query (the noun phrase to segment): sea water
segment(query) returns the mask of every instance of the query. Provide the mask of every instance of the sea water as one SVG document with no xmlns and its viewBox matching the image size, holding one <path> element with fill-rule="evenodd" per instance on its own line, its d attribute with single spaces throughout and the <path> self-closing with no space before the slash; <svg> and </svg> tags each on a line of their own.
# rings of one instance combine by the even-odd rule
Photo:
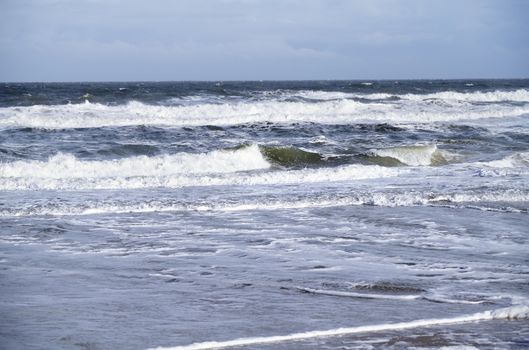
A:
<svg viewBox="0 0 529 350">
<path fill-rule="evenodd" d="M 529 340 L 529 80 L 481 80 L 423 81 L 189 82 L 87 83 L 0 83 L 0 349 L 141 349 L 171 347 L 190 349 L 231 348 L 260 349 L 527 349 Z"/>
</svg>

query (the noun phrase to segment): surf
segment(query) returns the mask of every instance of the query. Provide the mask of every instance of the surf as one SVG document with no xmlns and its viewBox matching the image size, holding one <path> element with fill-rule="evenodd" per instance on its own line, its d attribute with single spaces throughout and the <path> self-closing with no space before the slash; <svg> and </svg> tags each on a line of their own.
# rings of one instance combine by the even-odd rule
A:
<svg viewBox="0 0 529 350">
<path fill-rule="evenodd" d="M 235 102 L 231 101 L 219 104 L 203 103 L 188 105 L 154 105 L 133 101 L 120 105 L 109 105 L 88 102 L 81 104 L 49 105 L 40 105 L 0 108 L 0 128 L 21 128 L 26 127 L 48 129 L 92 128 L 105 127 L 119 127 L 139 125 L 177 127 L 213 125 L 218 126 L 263 123 L 289 124 L 296 123 L 346 124 L 363 123 L 415 123 L 454 122 L 464 120 L 479 120 L 493 118 L 505 118 L 522 116 L 529 113 L 529 108 L 527 104 L 513 106 L 501 104 L 485 105 L 448 104 L 434 107 L 426 100 L 373 101 L 366 103 L 350 99 L 324 100 L 319 102 L 281 101 L 272 99 L 260 101 L 247 100 Z"/>
<path fill-rule="evenodd" d="M 316 338 L 341 336 L 365 333 L 373 333 L 391 331 L 397 331 L 425 327 L 486 321 L 499 320 L 524 320 L 529 318 L 529 307 L 524 305 L 514 306 L 448 318 L 424 319 L 406 322 L 392 323 L 351 327 L 347 327 L 318 331 L 314 331 L 295 333 L 284 335 L 268 336 L 248 338 L 242 338 L 225 341 L 210 341 L 190 344 L 181 346 L 152 348 L 152 350 L 201 350 L 227 348 L 240 346 L 244 346 L 279 343 L 284 342 L 301 341 Z"/>
<path fill-rule="evenodd" d="M 352 193 L 345 195 L 331 196 L 327 193 L 311 195 L 297 199 L 285 199 L 259 198 L 255 200 L 223 201 L 213 201 L 192 203 L 181 200 L 171 199 L 142 200 L 136 201 L 128 200 L 124 201 L 117 198 L 113 200 L 85 200 L 80 203 L 63 202 L 57 203 L 51 200 L 32 205 L 14 206 L 0 208 L 0 216 L 4 217 L 15 216 L 32 216 L 49 215 L 53 216 L 88 215 L 131 213 L 177 212 L 184 211 L 238 212 L 253 211 L 277 211 L 289 209 L 302 209 L 359 206 L 394 207 L 409 207 L 422 206 L 452 208 L 465 208 L 486 211 L 495 211 L 519 213 L 528 213 L 529 192 L 519 188 L 519 190 L 499 190 L 480 193 L 450 193 L 446 194 L 429 192 L 387 193 Z M 280 173 L 278 177 L 258 178 L 226 178 L 223 183 L 219 178 L 214 183 L 212 178 L 189 180 L 189 185 L 208 187 L 216 185 L 220 186 L 227 185 L 231 180 L 233 184 L 251 183 L 262 185 L 268 185 L 284 181 L 279 179 Z M 43 182 L 37 185 L 53 185 L 61 186 L 71 185 L 69 190 L 73 191 L 85 189 L 89 186 L 104 186 L 104 182 L 92 182 L 87 184 L 66 182 Z M 291 171 L 290 184 L 311 184 L 295 178 L 300 171 Z M 125 185 L 133 186 L 135 182 L 123 183 L 117 179 L 105 185 L 117 184 L 123 186 L 119 189 L 128 190 Z M 137 185 L 136 189 L 149 188 L 149 183 L 144 182 Z M 305 170 L 315 175 L 322 175 L 321 170 Z M 518 203 L 518 207 L 504 206 L 505 202 Z M 34 190 L 37 184 L 29 185 L 24 190 Z M 157 180 L 152 180 L 151 184 L 155 184 Z M 333 180 L 330 176 L 325 180 Z M 322 176 L 320 181 L 326 179 Z"/>
<path fill-rule="evenodd" d="M 400 170 L 386 168 L 375 165 L 367 165 L 355 164 L 315 169 L 305 168 L 294 170 L 271 170 L 271 164 L 265 157 L 256 144 L 232 150 L 220 150 L 199 154 L 183 154 L 156 156 L 152 157 L 142 156 L 112 160 L 90 161 L 81 160 L 69 154 L 57 154 L 44 161 L 33 160 L 29 161 L 18 161 L 0 164 L 0 190 L 44 190 L 127 189 L 159 187 L 175 188 L 193 186 L 256 185 L 298 184 L 324 182 L 349 181 L 396 176 Z M 304 152 L 293 151 L 297 158 L 300 155 L 307 156 Z"/>
<path fill-rule="evenodd" d="M 100 178 L 121 176 L 125 177 L 144 176 L 162 176 L 174 174 L 190 174 L 225 173 L 270 168 L 270 163 L 265 160 L 257 146 L 253 145 L 235 150 L 218 150 L 207 153 L 194 154 L 190 153 L 182 153 L 170 155 L 148 156 L 139 156 L 109 160 L 82 160 L 70 154 L 59 153 L 50 157 L 45 161 L 34 160 L 6 163 L 0 164 L 0 178 L 48 178 L 52 179 L 75 178 Z"/>
<path fill-rule="evenodd" d="M 448 162 L 443 152 L 439 150 L 435 144 L 430 145 L 418 145 L 404 146 L 373 150 L 367 156 L 367 160 L 380 165 L 391 166 L 405 165 L 414 166 L 419 166 L 446 165 Z"/>
</svg>

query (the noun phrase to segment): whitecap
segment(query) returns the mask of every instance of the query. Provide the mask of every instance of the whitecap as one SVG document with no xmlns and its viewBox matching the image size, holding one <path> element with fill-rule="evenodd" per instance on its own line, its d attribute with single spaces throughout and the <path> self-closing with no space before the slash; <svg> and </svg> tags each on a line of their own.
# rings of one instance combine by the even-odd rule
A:
<svg viewBox="0 0 529 350">
<path fill-rule="evenodd" d="M 423 166 L 447 164 L 447 161 L 439 149 L 437 147 L 434 143 L 433 145 L 416 145 L 395 147 L 371 151 L 378 156 L 392 158 L 397 160 L 403 164 L 413 166 Z"/>
<path fill-rule="evenodd" d="M 324 124 L 377 123 L 415 123 L 454 122 L 464 120 L 478 120 L 492 118 L 518 117 L 529 113 L 529 106 L 509 106 L 505 105 L 485 106 L 461 106 L 457 105 L 439 106 L 432 106 L 420 101 L 378 102 L 364 103 L 348 99 L 338 99 L 314 103 L 270 100 L 262 101 L 234 101 L 223 103 L 202 103 L 179 105 L 149 105 L 134 101 L 121 105 L 109 106 L 97 103 L 71 104 L 46 106 L 38 105 L 23 107 L 0 107 L 0 127 L 26 127 L 51 129 L 114 127 L 139 125 L 180 127 L 187 126 L 218 125 L 233 125 L 266 122 L 285 124 L 305 122 L 312 122 Z"/>
<path fill-rule="evenodd" d="M 175 188 L 193 186 L 254 185 L 298 184 L 307 183 L 347 181 L 395 176 L 400 173 L 397 169 L 390 169 L 374 165 L 370 166 L 357 164 L 328 168 L 270 171 L 263 171 L 270 168 L 270 163 L 266 161 L 256 145 L 232 151 L 215 151 L 203 154 L 180 154 L 149 157 L 141 156 L 116 160 L 94 161 L 84 161 L 67 154 L 58 154 L 45 161 L 17 161 L 0 165 L 0 190 L 29 190 L 56 189 L 73 190 L 96 189 L 125 189 L 159 187 Z"/>
</svg>

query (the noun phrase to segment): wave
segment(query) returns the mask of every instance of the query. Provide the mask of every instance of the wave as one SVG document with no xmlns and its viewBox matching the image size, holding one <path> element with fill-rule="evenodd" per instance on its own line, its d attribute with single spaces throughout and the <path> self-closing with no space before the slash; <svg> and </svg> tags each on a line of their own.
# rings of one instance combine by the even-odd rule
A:
<svg viewBox="0 0 529 350">
<path fill-rule="evenodd" d="M 439 203 L 472 203 L 483 202 L 487 203 L 500 202 L 529 202 L 529 191 L 522 189 L 509 189 L 511 190 L 499 191 L 488 191 L 484 193 L 459 193 L 443 195 L 444 194 L 432 195 L 428 196 L 428 202 L 432 204 Z"/>
<path fill-rule="evenodd" d="M 421 102 L 405 103 L 364 103 L 348 99 L 341 99 L 314 103 L 277 101 L 273 100 L 252 102 L 232 102 L 220 104 L 203 104 L 179 106 L 167 106 L 149 105 L 134 101 L 124 105 L 111 106 L 95 103 L 44 106 L 38 105 L 27 107 L 8 107 L 0 108 L 0 127 L 6 128 L 15 127 L 27 127 L 49 129 L 116 127 L 139 125 L 179 127 L 210 125 L 234 125 L 265 122 L 283 124 L 300 123 L 307 122 L 327 124 L 376 123 L 415 123 L 454 122 L 462 120 L 477 120 L 491 118 L 518 117 L 529 113 L 529 106 L 508 106 L 504 105 L 488 106 L 433 106 Z"/>
<path fill-rule="evenodd" d="M 462 92 L 446 91 L 428 94 L 409 94 L 399 95 L 400 98 L 411 100 L 420 100 L 437 99 L 449 102 L 457 101 L 464 102 L 529 102 L 529 90 L 525 89 L 520 89 L 513 91 L 500 91 L 480 92 L 482 91 L 474 92 Z"/>
<path fill-rule="evenodd" d="M 307 165 L 320 163 L 325 158 L 318 153 L 314 152 L 307 151 L 294 147 L 284 147 L 264 146 L 260 147 L 262 153 L 268 160 L 274 163 L 285 166 L 300 165 Z"/>
<path fill-rule="evenodd" d="M 329 168 L 271 171 L 264 171 L 272 166 L 265 158 L 256 144 L 234 150 L 224 150 L 201 154 L 192 154 L 184 153 L 151 157 L 140 156 L 115 160 L 93 161 L 84 161 L 68 154 L 58 154 L 45 161 L 20 161 L 0 164 L 0 190 L 30 190 L 57 189 L 72 190 L 99 189 L 127 189 L 157 187 L 166 187 L 173 188 L 193 186 L 248 185 L 266 185 L 345 181 L 396 176 L 400 172 L 394 169 L 388 169 L 374 165 L 349 165 Z"/>
<path fill-rule="evenodd" d="M 501 159 L 487 162 L 479 162 L 473 164 L 494 168 L 510 168 L 525 167 L 529 166 L 529 152 L 520 152 L 505 157 Z"/>
<path fill-rule="evenodd" d="M 28 205 L 22 207 L 12 207 L 0 208 L 0 216 L 27 216 L 50 215 L 54 216 L 132 213 L 141 213 L 187 211 L 218 211 L 231 212 L 257 210 L 275 210 L 317 208 L 323 208 L 343 206 L 357 206 L 362 205 L 388 207 L 413 206 L 423 206 L 460 207 L 490 211 L 527 212 L 527 208 L 523 209 L 511 207 L 505 207 L 504 202 L 529 202 L 529 192 L 522 190 L 509 190 L 504 191 L 480 193 L 440 194 L 413 192 L 399 194 L 385 193 L 362 193 L 349 195 L 341 197 L 319 196 L 294 200 L 283 200 L 263 199 L 251 201 L 206 203 L 198 201 L 199 202 L 188 203 L 172 199 L 166 200 L 152 200 L 136 202 L 124 201 L 117 199 L 110 201 L 84 201 L 78 204 L 66 202 L 57 203 L 50 200 L 44 204 Z M 395 290 L 393 286 L 386 286 L 382 289 L 379 285 L 375 290 Z M 252 180 L 246 177 L 246 181 L 257 183 L 264 180 L 258 177 Z M 292 171 L 292 182 L 300 171 Z M 319 170 L 310 170 L 311 173 L 317 174 Z M 231 180 L 237 183 L 237 178 Z M 496 207 L 494 203 L 501 203 Z M 205 182 L 202 186 L 208 186 Z"/>
<path fill-rule="evenodd" d="M 529 152 L 520 152 L 505 157 L 501 159 L 485 162 L 479 162 L 471 163 L 471 165 L 479 167 L 478 175 L 482 177 L 497 177 L 520 176 L 525 176 L 529 175 Z"/>
<path fill-rule="evenodd" d="M 329 290 L 315 289 L 303 287 L 296 287 L 297 290 L 307 293 L 324 295 L 331 296 L 350 297 L 354 298 L 369 299 L 377 299 L 400 300 L 415 300 L 423 298 L 418 294 L 406 295 L 384 294 L 363 293 L 351 292 L 339 291 Z"/>
<path fill-rule="evenodd" d="M 280 95 L 283 99 L 290 98 L 301 97 L 310 100 L 327 100 L 350 99 L 383 100 L 402 100 L 417 101 L 440 100 L 450 103 L 473 102 L 488 102 L 492 103 L 499 102 L 529 102 L 529 90 L 525 89 L 519 89 L 512 91 L 504 91 L 498 90 L 485 92 L 481 91 L 469 92 L 445 91 L 425 94 L 393 94 L 380 92 L 376 93 L 359 93 L 336 91 L 308 90 L 292 91 L 282 91 Z"/>
<path fill-rule="evenodd" d="M 443 165 L 448 163 L 442 152 L 438 150 L 436 145 L 415 145 L 411 146 L 403 146 L 377 150 L 373 150 L 371 156 L 368 156 L 368 160 L 380 165 L 384 165 L 388 166 L 397 165 L 423 166 L 436 165 Z"/>
<path fill-rule="evenodd" d="M 345 92 L 335 91 L 308 90 L 301 90 L 299 91 L 283 91 L 280 96 L 280 97 L 284 99 L 300 97 L 309 100 L 314 100 L 318 101 L 331 100 L 347 99 L 356 98 L 362 95 L 357 94 Z"/>
<path fill-rule="evenodd" d="M 270 167 L 270 163 L 265 160 L 257 146 L 253 145 L 235 150 L 221 150 L 199 154 L 181 153 L 173 155 L 163 155 L 151 157 L 145 156 L 138 156 L 114 160 L 90 161 L 80 160 L 70 154 L 59 153 L 51 157 L 46 161 L 17 161 L 10 163 L 0 164 L 0 178 L 33 178 L 54 179 L 77 178 L 103 178 L 120 176 L 127 177 L 135 177 L 162 176 L 179 174 L 227 173 L 260 169 L 266 169 Z"/>
<path fill-rule="evenodd" d="M 296 287 L 296 289 L 302 292 L 322 295 L 344 297 L 366 299 L 373 299 L 396 300 L 406 301 L 419 300 L 425 300 L 440 303 L 463 304 L 482 304 L 488 302 L 485 300 L 471 300 L 455 299 L 417 294 L 387 294 L 364 293 L 352 292 L 329 290 L 315 289 L 303 287 Z"/>
<path fill-rule="evenodd" d="M 313 331 L 274 336 L 270 336 L 247 338 L 242 338 L 226 341 L 210 341 L 181 346 L 171 347 L 159 347 L 154 349 L 161 350 L 201 350 L 254 345 L 268 344 L 291 341 L 298 341 L 316 338 L 348 335 L 352 334 L 381 332 L 403 330 L 430 326 L 456 324 L 496 320 L 512 320 L 525 319 L 529 318 L 529 306 L 521 305 L 509 307 L 449 318 L 426 319 L 404 322 L 352 327 L 345 327 L 321 331 Z"/>
</svg>

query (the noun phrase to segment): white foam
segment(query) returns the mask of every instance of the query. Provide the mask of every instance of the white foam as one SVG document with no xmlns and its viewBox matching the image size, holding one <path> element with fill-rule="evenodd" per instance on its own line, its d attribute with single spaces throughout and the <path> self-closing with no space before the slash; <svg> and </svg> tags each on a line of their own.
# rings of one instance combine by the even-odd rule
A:
<svg viewBox="0 0 529 350">
<path fill-rule="evenodd" d="M 454 299 L 449 298 L 434 296 L 423 296 L 422 299 L 430 301 L 439 303 L 460 304 L 468 304 L 473 305 L 486 303 L 489 301 L 487 300 L 474 300 Z"/>
<path fill-rule="evenodd" d="M 276 95 L 282 98 L 302 97 L 307 99 L 322 100 L 351 99 L 360 98 L 370 100 L 381 100 L 397 98 L 405 101 L 417 101 L 422 102 L 434 100 L 441 100 L 449 104 L 458 104 L 470 102 L 488 102 L 492 103 L 503 102 L 529 102 L 529 90 L 525 89 L 520 89 L 511 91 L 504 91 L 498 90 L 485 92 L 481 91 L 469 92 L 444 91 L 426 94 L 414 94 L 410 93 L 404 94 L 394 94 L 375 92 L 377 93 L 361 93 L 337 91 L 309 90 L 288 90 L 272 92 L 266 92 L 265 95 L 269 97 Z M 361 84 L 368 86 L 374 84 L 367 82 Z M 473 84 L 464 84 L 467 86 L 473 86 Z"/>
<path fill-rule="evenodd" d="M 430 296 L 419 294 L 386 294 L 364 293 L 340 291 L 315 289 L 302 287 L 296 287 L 298 290 L 309 293 L 333 296 L 367 299 L 375 299 L 396 300 L 409 301 L 422 299 L 434 302 L 442 303 L 463 304 L 481 304 L 487 302 L 482 300 L 475 301 L 471 300 L 454 299 L 436 296 Z"/>
<path fill-rule="evenodd" d="M 529 166 L 529 152 L 519 152 L 521 153 L 516 153 L 512 155 L 506 156 L 505 158 L 493 161 L 485 162 L 473 163 L 476 165 L 481 165 L 493 168 L 508 168 L 525 167 Z"/>
<path fill-rule="evenodd" d="M 516 117 L 529 113 L 529 106 L 507 106 L 503 105 L 485 106 L 463 106 L 459 105 L 433 106 L 421 100 L 413 101 L 402 101 L 379 103 L 363 103 L 349 99 L 340 99 L 313 103 L 270 100 L 263 101 L 229 102 L 219 104 L 203 103 L 179 106 L 162 106 L 148 105 L 138 102 L 131 102 L 125 105 L 111 106 L 93 103 L 45 106 L 39 105 L 27 107 L 8 107 L 0 108 L 0 127 L 31 127 L 49 129 L 108 127 L 140 125 L 181 127 L 186 126 L 215 125 L 221 126 L 263 122 L 282 123 L 311 122 L 326 124 L 345 124 L 362 122 L 405 123 L 453 122 L 461 120 L 477 120 L 491 118 Z"/>
<path fill-rule="evenodd" d="M 511 190 L 497 191 L 496 192 L 490 191 L 482 193 L 455 193 L 453 194 L 429 196 L 428 201 L 433 204 L 444 201 L 458 203 L 497 202 L 525 202 L 529 201 L 529 191 L 521 189 L 509 189 Z"/>
<path fill-rule="evenodd" d="M 445 203 L 458 203 L 529 202 L 529 191 L 517 190 L 490 192 L 479 194 L 466 194 L 434 195 L 430 193 L 415 192 L 398 194 L 384 193 L 360 193 L 344 197 L 328 198 L 315 197 L 296 200 L 261 200 L 248 202 L 230 203 L 196 203 L 192 204 L 175 201 L 161 201 L 153 200 L 137 203 L 125 203 L 110 201 L 83 202 L 82 205 L 72 205 L 71 203 L 55 204 L 48 206 L 30 206 L 22 208 L 9 207 L 0 210 L 0 216 L 67 215 L 83 215 L 121 213 L 138 213 L 184 211 L 219 211 L 232 212 L 256 210 L 274 210 L 314 208 L 320 208 L 355 205 L 371 205 L 387 207 L 428 205 L 445 205 Z M 55 189 L 69 184 L 71 189 L 75 189 L 76 184 L 80 189 L 86 188 L 91 185 L 64 182 L 41 182 L 38 186 L 46 186 L 57 185 Z M 241 184 L 241 181 L 257 183 L 263 179 L 258 176 L 252 180 L 243 176 L 239 178 L 231 178 L 232 183 Z M 107 187 L 113 184 L 124 186 L 137 184 L 117 179 L 113 181 L 105 179 Z M 214 185 L 216 182 L 202 183 L 200 177 L 193 182 L 188 179 L 188 185 Z M 149 187 L 149 183 L 145 180 L 137 186 Z M 37 188 L 35 184 L 26 184 L 25 189 Z M 103 186 L 104 182 L 91 182 L 92 185 Z M 6 187 L 6 182 L 0 181 L 0 185 Z M 294 181 L 295 174 L 288 179 Z M 480 208 L 476 209 L 491 210 L 487 207 Z M 215 184 L 222 184 L 219 178 Z M 225 185 L 231 179 L 227 178 L 224 183 Z M 152 180 L 151 184 L 155 184 L 157 180 Z M 274 184 L 270 182 L 260 184 Z M 21 187 L 23 182 L 18 182 Z M 516 211 L 513 207 L 512 211 Z"/>
<path fill-rule="evenodd" d="M 100 178 L 122 176 L 126 177 L 143 176 L 161 176 L 175 174 L 229 173 L 234 172 L 269 168 L 270 164 L 263 157 L 257 145 L 253 145 L 236 150 L 219 150 L 208 153 L 197 154 L 183 153 L 150 157 L 142 156 L 113 160 L 93 161 L 78 160 L 74 155 L 60 153 L 51 157 L 46 161 L 18 161 L 0 164 L 0 178 L 44 178 L 53 179 L 76 178 Z"/>
<path fill-rule="evenodd" d="M 436 164 L 440 162 L 447 162 L 435 144 L 433 145 L 417 145 L 397 147 L 375 150 L 371 151 L 375 154 L 382 157 L 390 157 L 396 159 L 404 164 L 414 166 L 426 166 Z"/>
<path fill-rule="evenodd" d="M 505 157 L 501 159 L 485 162 L 479 162 L 469 163 L 469 165 L 474 167 L 476 166 L 480 167 L 478 174 L 483 177 L 495 177 L 518 176 L 525 176 L 529 175 L 529 152 L 522 152 L 520 153 L 516 153 Z"/>
<path fill-rule="evenodd" d="M 305 332 L 274 336 L 246 338 L 242 338 L 226 341 L 213 341 L 197 343 L 182 346 L 170 347 L 158 347 L 157 350 L 200 350 L 224 348 L 240 346 L 245 346 L 304 340 L 316 338 L 338 336 L 362 333 L 368 333 L 410 329 L 430 326 L 465 323 L 494 320 L 509 319 L 527 319 L 529 316 L 529 307 L 524 305 L 522 306 L 514 306 L 506 308 L 449 318 L 427 319 L 405 322 L 353 327 L 339 328 L 330 330 Z"/>
<path fill-rule="evenodd" d="M 421 295 L 409 295 L 387 294 L 361 293 L 340 291 L 326 290 L 316 289 L 301 287 L 296 287 L 298 290 L 309 293 L 325 295 L 334 296 L 347 297 L 369 299 L 377 299 L 400 300 L 415 300 L 423 298 Z"/>
<path fill-rule="evenodd" d="M 329 92 L 317 91 L 305 93 L 308 96 L 319 96 L 323 99 L 327 96 L 334 98 L 361 98 L 375 100 L 380 100 L 394 98 L 399 98 L 400 100 L 419 101 L 441 100 L 449 104 L 458 104 L 470 102 L 488 102 L 492 103 L 499 102 L 529 102 L 529 90 L 525 89 L 520 89 L 512 91 L 500 91 L 500 90 L 485 92 L 480 91 L 472 92 L 467 92 L 445 91 L 427 94 L 401 94 L 373 93 L 363 94 L 359 93 Z"/>
<path fill-rule="evenodd" d="M 193 186 L 248 185 L 267 185 L 346 181 L 394 176 L 404 172 L 377 166 L 351 165 L 330 168 L 274 171 L 244 172 L 251 170 L 267 169 L 271 166 L 263 157 L 257 146 L 253 146 L 234 151 L 216 151 L 206 154 L 193 155 L 187 154 L 150 157 L 143 156 L 110 161 L 81 161 L 70 155 L 59 155 L 52 157 L 47 161 L 19 161 L 0 165 L 0 190 L 20 190 L 61 189 L 70 190 L 93 189 L 127 189 L 157 187 L 166 187 L 173 188 Z"/>
<path fill-rule="evenodd" d="M 355 97 L 358 95 L 350 93 L 330 91 L 308 90 L 304 90 L 300 91 L 291 91 L 284 95 L 286 97 L 294 97 L 299 96 L 307 99 L 324 100 L 346 99 Z"/>
<path fill-rule="evenodd" d="M 459 101 L 462 102 L 529 102 L 529 90 L 523 89 L 517 89 L 519 90 L 511 91 L 469 92 L 468 93 L 451 91 L 446 91 L 429 94 L 409 94 L 399 95 L 400 98 L 411 100 L 419 100 L 438 99 L 449 102 Z"/>
</svg>

